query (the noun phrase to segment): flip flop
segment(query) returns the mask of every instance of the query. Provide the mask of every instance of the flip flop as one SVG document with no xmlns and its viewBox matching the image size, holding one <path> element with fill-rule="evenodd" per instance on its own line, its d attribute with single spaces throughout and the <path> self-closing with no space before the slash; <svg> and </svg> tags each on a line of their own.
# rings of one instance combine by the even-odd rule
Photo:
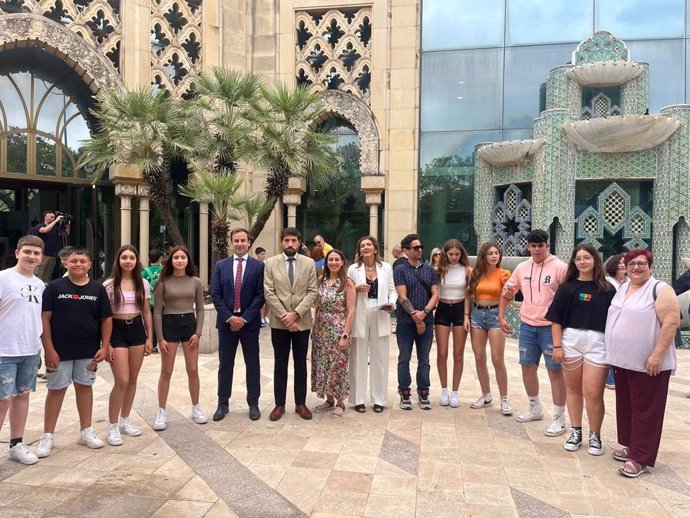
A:
<svg viewBox="0 0 690 518">
<path fill-rule="evenodd" d="M 612 455 L 614 459 L 622 462 L 626 462 L 629 460 L 628 455 L 628 451 L 627 447 L 625 447 L 620 449 L 614 450 L 612 451 Z"/>
<path fill-rule="evenodd" d="M 337 405 L 333 411 L 330 415 L 331 418 L 338 418 L 342 416 L 344 414 L 345 410 L 344 406 Z"/>
<path fill-rule="evenodd" d="M 335 406 L 335 402 L 333 401 L 325 401 L 325 402 L 319 405 L 314 408 L 314 411 L 318 413 L 325 412 L 331 409 Z"/>
<path fill-rule="evenodd" d="M 365 404 L 358 404 L 360 405 L 355 405 L 354 409 L 358 412 L 360 413 L 364 413 L 366 412 L 366 408 Z"/>
<path fill-rule="evenodd" d="M 382 405 L 375 404 L 373 407 L 373 411 L 376 413 L 380 413 L 383 412 L 384 408 Z"/>
<path fill-rule="evenodd" d="M 623 475 L 630 478 L 637 478 L 642 474 L 647 472 L 647 468 L 638 462 L 631 459 L 629 459 L 617 470 Z"/>
</svg>

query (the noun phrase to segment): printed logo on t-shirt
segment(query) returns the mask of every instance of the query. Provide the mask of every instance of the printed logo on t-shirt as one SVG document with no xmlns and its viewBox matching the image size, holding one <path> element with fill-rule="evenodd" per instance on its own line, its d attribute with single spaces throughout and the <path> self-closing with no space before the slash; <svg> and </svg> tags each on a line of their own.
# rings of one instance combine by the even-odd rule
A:
<svg viewBox="0 0 690 518">
<path fill-rule="evenodd" d="M 38 288 L 33 285 L 27 285 L 20 289 L 20 295 L 24 298 L 28 300 L 26 302 L 39 304 L 40 302 L 38 296 Z"/>
<path fill-rule="evenodd" d="M 592 299 L 592 295 L 589 293 L 580 293 L 578 297 L 579 299 L 579 301 L 586 302 L 590 302 Z"/>
<path fill-rule="evenodd" d="M 87 300 L 94 301 L 98 300 L 98 296 L 89 295 L 71 294 L 67 293 L 63 293 L 58 295 L 57 299 L 61 299 L 82 300 Z"/>
<path fill-rule="evenodd" d="M 546 275 L 544 278 L 544 284 L 547 285 L 551 284 L 551 277 L 550 275 Z"/>
</svg>

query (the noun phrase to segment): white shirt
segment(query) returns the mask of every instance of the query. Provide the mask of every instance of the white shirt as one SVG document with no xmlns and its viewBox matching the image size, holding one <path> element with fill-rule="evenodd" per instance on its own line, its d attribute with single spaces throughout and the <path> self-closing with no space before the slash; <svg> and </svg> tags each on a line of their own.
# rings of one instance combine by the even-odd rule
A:
<svg viewBox="0 0 690 518">
<path fill-rule="evenodd" d="M 235 254 L 232 258 L 233 263 L 233 283 L 236 278 L 237 274 L 237 269 L 239 262 L 237 259 L 239 258 L 243 259 L 242 264 L 242 282 L 244 279 L 244 274 L 246 270 L 248 255 L 248 253 L 241 257 Z"/>
<path fill-rule="evenodd" d="M 8 269 L 0 272 L 0 320 L 1 324 L 0 341 L 0 357 L 5 356 L 11 357 L 36 355 L 42 347 L 40 337 L 42 330 L 41 312 L 42 308 L 42 297 L 45 285 L 37 276 L 25 277 L 13 269 Z"/>
</svg>

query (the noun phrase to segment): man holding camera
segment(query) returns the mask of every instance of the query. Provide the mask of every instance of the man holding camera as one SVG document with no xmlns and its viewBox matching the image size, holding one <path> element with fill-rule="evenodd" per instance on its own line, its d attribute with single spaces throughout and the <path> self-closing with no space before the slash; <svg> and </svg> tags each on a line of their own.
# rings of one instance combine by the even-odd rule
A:
<svg viewBox="0 0 690 518">
<path fill-rule="evenodd" d="M 44 251 L 42 260 L 40 264 L 36 269 L 34 274 L 46 283 L 51 281 L 55 265 L 55 257 L 60 245 L 59 232 L 60 224 L 63 219 L 62 213 L 56 217 L 55 211 L 47 211 L 43 213 L 43 223 L 38 224 L 33 228 L 31 233 L 41 238 L 44 243 Z"/>
</svg>

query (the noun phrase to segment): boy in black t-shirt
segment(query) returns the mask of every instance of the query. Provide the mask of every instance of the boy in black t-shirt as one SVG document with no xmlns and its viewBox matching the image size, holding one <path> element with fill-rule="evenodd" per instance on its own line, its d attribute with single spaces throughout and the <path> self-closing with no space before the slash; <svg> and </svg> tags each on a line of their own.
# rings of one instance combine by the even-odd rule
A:
<svg viewBox="0 0 690 518">
<path fill-rule="evenodd" d="M 74 246 L 69 252 L 66 262 L 68 276 L 51 282 L 44 292 L 42 313 L 43 329 L 42 339 L 45 352 L 48 394 L 46 398 L 44 418 L 44 432 L 36 452 L 37 457 L 47 457 L 53 448 L 53 435 L 67 388 L 73 381 L 80 422 L 80 436 L 78 442 L 91 448 L 101 448 L 104 444 L 91 425 L 93 402 L 92 386 L 95 379 L 96 364 L 108 358 L 112 325 L 112 311 L 105 288 L 87 277 L 92 263 L 88 251 Z"/>
</svg>

